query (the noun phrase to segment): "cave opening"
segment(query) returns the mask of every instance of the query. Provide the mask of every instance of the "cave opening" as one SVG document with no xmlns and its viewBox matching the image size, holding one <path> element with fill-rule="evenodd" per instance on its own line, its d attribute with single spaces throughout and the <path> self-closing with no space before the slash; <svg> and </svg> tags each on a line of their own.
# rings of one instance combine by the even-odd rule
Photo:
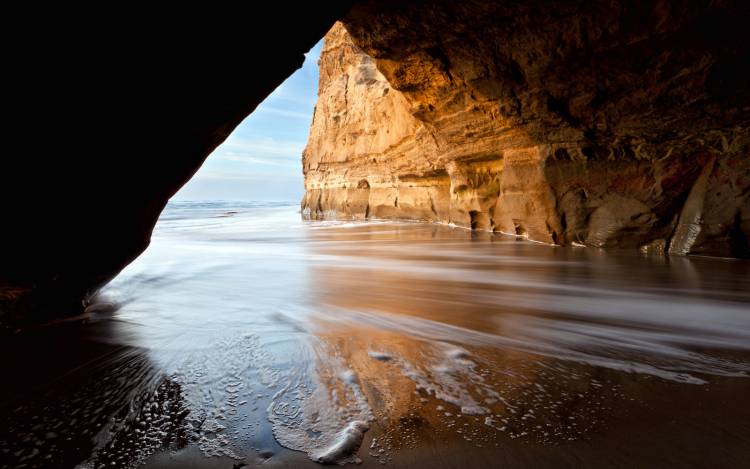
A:
<svg viewBox="0 0 750 469">
<path fill-rule="evenodd" d="M 397 467 L 491 467 L 504 455 L 511 467 L 581 460 L 592 466 L 629 462 L 646 468 L 667 460 L 682 466 L 708 466 L 741 460 L 750 445 L 739 437 L 750 418 L 750 407 L 738 405 L 750 391 L 750 263 L 739 259 L 710 259 L 715 253 L 749 256 L 747 99 L 734 64 L 747 62 L 745 33 L 700 40 L 733 1 L 686 7 L 678 2 L 606 2 L 587 10 L 576 0 L 550 12 L 545 2 L 358 2 L 352 13 L 322 12 L 328 4 L 314 4 L 297 30 L 288 6 L 239 47 L 254 71 L 210 82 L 190 81 L 195 96 L 161 100 L 162 87 L 135 103 L 144 138 L 122 126 L 137 144 L 109 152 L 119 172 L 86 171 L 53 187 L 84 186 L 89 194 L 80 200 L 58 191 L 65 208 L 57 218 L 29 209 L 17 233 L 41 232 L 45 243 L 7 243 L 19 254 L 0 275 L 22 264 L 36 292 L 22 308 L 55 306 L 60 317 L 37 317 L 12 330 L 2 347 L 8 384 L 0 392 L 0 453 L 16 467 L 188 467 L 208 465 L 317 467 L 315 463 Z M 672 255 L 671 233 L 677 233 L 700 259 Z M 0 290 L 0 315 L 17 290 Z M 156 108 L 153 121 L 141 113 L 144 101 Z M 302 59 L 302 55 L 331 24 L 333 28 Z M 67 228 L 51 237 L 49 226 Z"/>
<path fill-rule="evenodd" d="M 469 211 L 470 221 L 470 228 L 473 230 L 490 230 L 495 227 L 492 225 L 492 221 L 488 213 L 475 210 L 471 210 L 473 211 Z"/>
</svg>

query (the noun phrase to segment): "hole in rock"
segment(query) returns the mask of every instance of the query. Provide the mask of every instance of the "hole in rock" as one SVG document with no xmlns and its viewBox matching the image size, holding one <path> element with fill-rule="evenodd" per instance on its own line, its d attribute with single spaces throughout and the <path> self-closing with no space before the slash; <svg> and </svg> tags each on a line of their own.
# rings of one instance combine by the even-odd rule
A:
<svg viewBox="0 0 750 469">
<path fill-rule="evenodd" d="M 478 211 L 469 211 L 470 219 L 470 226 L 472 230 L 479 230 L 488 229 L 490 226 L 490 219 L 487 213 L 482 212 Z"/>
<path fill-rule="evenodd" d="M 520 220 L 518 220 L 514 219 L 513 221 L 515 229 L 515 234 L 518 236 L 527 236 L 528 234 L 526 228 L 521 224 Z"/>
</svg>

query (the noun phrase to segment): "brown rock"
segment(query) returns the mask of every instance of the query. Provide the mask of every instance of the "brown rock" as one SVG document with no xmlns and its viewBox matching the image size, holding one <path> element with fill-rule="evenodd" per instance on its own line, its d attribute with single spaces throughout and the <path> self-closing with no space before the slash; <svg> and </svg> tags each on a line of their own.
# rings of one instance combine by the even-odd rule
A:
<svg viewBox="0 0 750 469">
<path fill-rule="evenodd" d="M 592 2 L 583 9 L 578 1 L 556 2 L 554 9 L 546 2 L 446 2 L 367 2 L 357 5 L 343 21 L 329 32 L 321 58 L 319 99 L 303 161 L 307 193 L 302 206 L 311 217 L 333 216 L 418 218 L 523 235 L 535 240 L 560 244 L 578 243 L 603 247 L 659 247 L 672 253 L 747 256 L 750 196 L 750 88 L 744 68 L 750 61 L 747 7 L 741 2 L 700 3 L 668 2 Z"/>
</svg>

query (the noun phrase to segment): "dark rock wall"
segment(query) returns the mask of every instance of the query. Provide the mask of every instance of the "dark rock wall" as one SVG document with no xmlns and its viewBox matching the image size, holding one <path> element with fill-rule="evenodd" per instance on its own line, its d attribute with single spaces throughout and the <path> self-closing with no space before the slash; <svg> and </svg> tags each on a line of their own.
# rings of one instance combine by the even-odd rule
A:
<svg viewBox="0 0 750 469">
<path fill-rule="evenodd" d="M 124 9 L 110 10 L 36 7 L 31 11 L 10 10 L 4 14 L 3 112 L 6 128 L 2 172 L 2 260 L 0 264 L 0 323 L 9 324 L 19 319 L 37 322 L 48 316 L 73 314 L 81 309 L 82 301 L 148 247 L 151 231 L 166 202 L 198 169 L 205 158 L 256 106 L 303 62 L 303 56 L 348 8 L 349 1 L 317 4 L 262 3 L 235 10 L 214 7 L 175 7 L 169 11 Z"/>
</svg>

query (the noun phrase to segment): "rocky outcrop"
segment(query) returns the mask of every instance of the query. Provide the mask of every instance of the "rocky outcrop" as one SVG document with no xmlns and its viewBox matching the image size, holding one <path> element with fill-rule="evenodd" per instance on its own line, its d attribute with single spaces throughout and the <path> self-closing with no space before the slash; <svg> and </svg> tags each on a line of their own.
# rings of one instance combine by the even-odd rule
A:
<svg viewBox="0 0 750 469">
<path fill-rule="evenodd" d="M 447 216 L 450 181 L 445 170 L 433 171 L 432 160 L 436 152 L 436 144 L 427 126 L 411 113 L 409 103 L 402 93 L 394 90 L 376 66 L 375 61 L 356 47 L 341 23 L 337 23 L 326 36 L 319 63 L 320 69 L 319 97 L 315 110 L 308 143 L 303 155 L 306 192 L 303 203 L 306 214 L 314 218 L 341 215 L 356 217 L 397 217 L 430 218 L 438 213 Z M 433 208 L 431 200 L 443 206 Z"/>
<path fill-rule="evenodd" d="M 745 67 L 750 61 L 750 37 L 745 26 L 750 16 L 743 2 L 555 2 L 454 2 L 446 1 L 406 3 L 370 2 L 356 6 L 345 19 L 328 33 L 322 53 L 319 98 L 303 162 L 306 190 L 302 208 L 309 217 L 394 217 L 442 221 L 468 227 L 513 233 L 548 243 L 640 248 L 645 251 L 746 257 L 750 249 L 750 88 Z"/>
</svg>

